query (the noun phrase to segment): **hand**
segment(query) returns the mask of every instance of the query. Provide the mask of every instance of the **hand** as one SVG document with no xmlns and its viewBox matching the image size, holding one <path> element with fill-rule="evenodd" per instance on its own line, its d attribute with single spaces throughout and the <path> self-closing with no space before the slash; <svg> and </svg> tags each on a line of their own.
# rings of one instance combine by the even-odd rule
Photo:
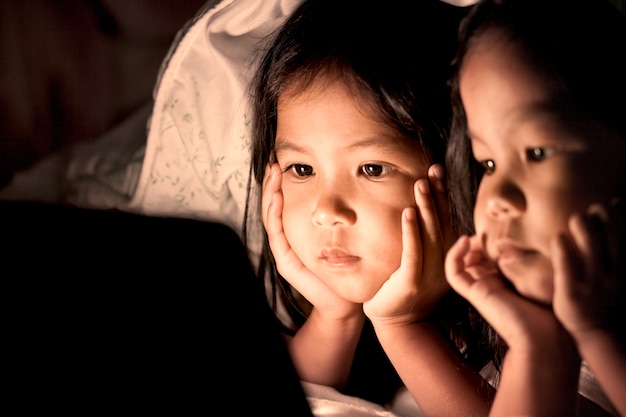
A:
<svg viewBox="0 0 626 417">
<path fill-rule="evenodd" d="M 572 215 L 569 221 L 570 237 L 565 234 L 556 237 L 552 243 L 552 260 L 555 272 L 554 279 L 555 287 L 553 305 L 556 316 L 571 335 L 577 340 L 584 340 L 588 332 L 599 330 L 611 333 L 616 331 L 615 325 L 626 309 L 622 297 L 626 292 L 626 274 L 624 245 L 623 241 L 626 230 L 623 216 L 615 205 L 603 206 L 599 204 L 593 204 L 585 215 L 577 214 Z"/>
<path fill-rule="evenodd" d="M 434 165 L 429 168 L 428 179 L 418 179 L 413 187 L 419 216 L 414 208 L 405 208 L 402 215 L 402 238 L 403 248 L 400 267 L 389 278 L 373 298 L 364 304 L 364 311 L 371 321 L 398 324 L 408 324 L 424 320 L 430 314 L 441 297 L 450 289 L 445 279 L 443 265 L 446 251 L 454 240 L 454 233 L 450 224 L 449 205 L 443 175 L 443 166 Z"/>
<path fill-rule="evenodd" d="M 445 262 L 446 278 L 454 290 L 469 301 L 511 347 L 521 347 L 525 349 L 530 349 L 538 343 L 548 342 L 549 338 L 563 332 L 555 317 L 549 309 L 519 295 L 509 286 L 501 275 L 496 264 L 487 257 L 479 236 L 461 236 L 448 252 Z"/>
<path fill-rule="evenodd" d="M 284 233 L 282 220 L 283 198 L 281 189 L 282 179 L 282 173 L 278 164 L 273 164 L 266 169 L 266 174 L 263 182 L 262 201 L 262 218 L 268 237 L 269 242 L 279 273 L 317 309 L 331 319 L 340 319 L 350 316 L 354 316 L 356 311 L 360 311 L 362 306 L 347 301 L 331 291 L 325 283 L 311 272 L 301 261 L 291 247 Z"/>
</svg>

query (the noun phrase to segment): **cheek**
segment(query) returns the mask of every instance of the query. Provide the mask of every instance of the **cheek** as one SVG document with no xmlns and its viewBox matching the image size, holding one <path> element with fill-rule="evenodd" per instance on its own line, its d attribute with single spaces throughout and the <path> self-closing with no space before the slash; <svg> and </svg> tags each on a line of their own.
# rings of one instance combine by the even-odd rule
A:
<svg viewBox="0 0 626 417">
<path fill-rule="evenodd" d="M 402 253 L 401 213 L 395 210 L 387 212 L 379 210 L 369 216 L 361 216 L 361 224 L 354 240 L 358 242 L 359 253 L 364 257 L 363 269 L 358 275 L 355 286 L 350 290 L 359 296 L 352 300 L 359 303 L 371 299 L 381 287 L 400 266 Z"/>
<path fill-rule="evenodd" d="M 304 231 L 310 219 L 305 218 L 303 207 L 294 200 L 292 200 L 285 198 L 282 215 L 283 230 L 287 239 L 292 246 L 299 246 L 299 242 L 305 239 L 306 233 Z"/>
<path fill-rule="evenodd" d="M 591 153 L 583 153 L 579 156 L 567 158 L 554 169 L 552 173 L 548 173 L 542 177 L 542 185 L 546 199 L 552 198 L 551 204 L 554 210 L 560 212 L 562 216 L 568 216 L 575 212 L 582 213 L 586 211 L 590 204 L 597 202 L 603 203 L 609 201 L 619 188 L 619 183 L 624 180 L 620 175 L 620 167 L 615 164 L 615 158 L 610 158 L 602 153 L 595 154 Z M 623 159 L 619 163 L 623 166 Z"/>
<path fill-rule="evenodd" d="M 475 231 L 478 235 L 479 234 L 484 231 L 486 222 L 487 215 L 486 208 L 486 201 L 479 189 L 475 203 L 473 211 L 473 215 Z"/>
<path fill-rule="evenodd" d="M 369 224 L 365 222 L 361 225 L 364 234 L 370 242 L 372 254 L 372 262 L 376 263 L 379 270 L 384 270 L 383 275 L 398 268 L 401 259 L 402 249 L 402 237 L 401 214 L 402 210 L 394 209 L 386 212 L 378 210 L 371 214 L 372 220 Z"/>
<path fill-rule="evenodd" d="M 545 186 L 537 190 L 534 194 L 529 196 L 529 214 L 537 226 L 537 233 L 544 235 L 554 236 L 558 233 L 568 232 L 568 221 L 572 214 L 586 212 L 589 206 L 599 195 L 601 185 L 588 183 L 585 179 L 578 176 L 570 176 L 558 181 L 550 182 L 551 178 L 547 176 L 544 181 Z"/>
<path fill-rule="evenodd" d="M 554 293 L 553 278 L 554 272 L 549 258 L 539 258 L 533 264 L 526 267 L 521 271 L 504 271 L 505 274 L 515 287 L 518 292 L 528 298 L 547 305 L 551 305 Z"/>
</svg>

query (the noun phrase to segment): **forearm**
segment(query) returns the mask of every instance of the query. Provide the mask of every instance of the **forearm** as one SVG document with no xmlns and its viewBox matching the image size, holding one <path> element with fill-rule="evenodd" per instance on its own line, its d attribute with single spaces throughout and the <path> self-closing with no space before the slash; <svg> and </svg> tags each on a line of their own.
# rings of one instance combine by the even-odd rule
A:
<svg viewBox="0 0 626 417">
<path fill-rule="evenodd" d="M 527 415 L 535 417 L 572 416 L 576 415 L 578 379 L 580 367 L 580 361 L 574 350 L 564 346 L 549 350 L 539 348 L 530 352 L 518 352 L 510 348 L 505 358 L 496 397 L 489 417 L 520 415 Z"/>
<path fill-rule="evenodd" d="M 626 348 L 613 334 L 598 331 L 587 335 L 576 343 L 580 354 L 590 367 L 603 390 L 610 400 L 621 416 L 626 416 L 626 397 L 624 397 L 624 388 L 626 385 Z"/>
<path fill-rule="evenodd" d="M 403 326 L 374 326 L 380 342 L 396 370 L 422 411 L 427 416 L 486 416 L 489 411 L 489 406 L 495 390 L 477 372 L 470 368 L 459 353 L 431 322 L 420 322 Z"/>
<path fill-rule="evenodd" d="M 364 315 L 361 314 L 347 320 L 325 320 L 314 308 L 306 322 L 297 332 L 289 343 L 289 350 L 297 372 L 302 380 L 318 384 L 331 386 L 341 390 L 348 380 L 356 349 L 364 323 Z"/>
</svg>

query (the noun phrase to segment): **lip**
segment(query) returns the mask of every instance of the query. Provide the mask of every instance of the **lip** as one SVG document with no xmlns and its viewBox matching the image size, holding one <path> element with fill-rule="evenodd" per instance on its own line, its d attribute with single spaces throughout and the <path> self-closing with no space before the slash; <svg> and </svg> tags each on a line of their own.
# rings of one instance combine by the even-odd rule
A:
<svg viewBox="0 0 626 417">
<path fill-rule="evenodd" d="M 320 259 L 330 266 L 335 267 L 350 266 L 355 264 L 361 261 L 361 257 L 353 255 L 346 251 L 342 249 L 338 248 L 326 248 L 321 251 L 320 255 Z"/>
<path fill-rule="evenodd" d="M 500 239 L 496 241 L 494 246 L 497 254 L 497 258 L 496 260 L 499 265 L 507 265 L 519 262 L 524 258 L 535 252 L 531 250 L 520 245 L 509 239 Z"/>
</svg>

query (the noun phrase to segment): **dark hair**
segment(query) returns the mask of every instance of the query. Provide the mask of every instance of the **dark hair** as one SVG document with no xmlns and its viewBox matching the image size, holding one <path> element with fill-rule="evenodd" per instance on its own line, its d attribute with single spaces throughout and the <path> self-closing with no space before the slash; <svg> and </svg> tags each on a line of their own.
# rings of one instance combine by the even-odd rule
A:
<svg viewBox="0 0 626 417">
<path fill-rule="evenodd" d="M 343 82 L 351 92 L 366 102 L 380 119 L 406 136 L 415 138 L 417 147 L 423 150 L 433 162 L 444 163 L 446 143 L 451 116 L 447 80 L 451 74 L 450 64 L 454 55 L 457 26 L 464 10 L 435 0 L 423 0 L 415 9 L 398 0 L 382 6 L 350 0 L 339 2 L 331 0 L 309 0 L 304 2 L 278 30 L 269 37 L 251 84 L 251 95 L 253 107 L 252 160 L 250 182 L 255 180 L 260 189 L 266 166 L 273 156 L 277 119 L 277 102 L 282 92 L 289 87 L 302 92 L 315 81 L 323 80 Z M 261 268 L 265 269 L 271 261 L 271 254 L 266 244 Z"/>
<path fill-rule="evenodd" d="M 299 94 L 314 83 L 337 81 L 348 87 L 348 91 L 368 105 L 373 114 L 382 122 L 395 129 L 404 136 L 415 139 L 415 146 L 426 154 L 432 163 L 445 164 L 445 152 L 451 119 L 448 82 L 452 72 L 451 63 L 455 53 L 458 24 L 467 9 L 449 5 L 439 0 L 422 0 L 415 2 L 392 0 L 382 4 L 352 0 L 307 0 L 261 45 L 259 65 L 251 83 L 251 96 L 253 108 L 252 158 L 249 191 L 254 180 L 260 193 L 266 167 L 273 157 L 277 122 L 277 104 L 280 96 L 287 88 Z M 307 318 L 306 301 L 277 273 L 266 235 L 259 265 L 259 275 L 270 283 L 270 303 L 275 309 L 279 301 L 284 306 L 294 324 L 299 327 Z M 461 326 L 467 322 L 468 303 L 451 290 L 441 303 L 437 313 L 459 346 L 471 344 L 460 342 Z M 252 206 L 249 194 L 245 223 L 254 218 L 250 213 L 260 208 Z M 244 224 L 244 239 L 247 229 L 253 224 Z"/>
<path fill-rule="evenodd" d="M 461 23 L 459 34 L 459 47 L 454 62 L 454 75 L 450 82 L 453 117 L 449 144 L 446 157 L 451 200 L 460 234 L 474 234 L 473 209 L 483 169 L 473 158 L 467 131 L 467 121 L 459 90 L 459 76 L 466 53 L 486 34 L 496 34 L 500 42 L 509 42 L 516 51 L 540 76 L 551 98 L 550 106 L 567 126 L 581 116 L 602 124 L 626 140 L 626 16 L 606 0 L 480 0 L 472 9 Z M 503 341 L 492 331 L 486 330 L 496 353 L 495 361 L 498 366 L 506 349 Z"/>
</svg>

